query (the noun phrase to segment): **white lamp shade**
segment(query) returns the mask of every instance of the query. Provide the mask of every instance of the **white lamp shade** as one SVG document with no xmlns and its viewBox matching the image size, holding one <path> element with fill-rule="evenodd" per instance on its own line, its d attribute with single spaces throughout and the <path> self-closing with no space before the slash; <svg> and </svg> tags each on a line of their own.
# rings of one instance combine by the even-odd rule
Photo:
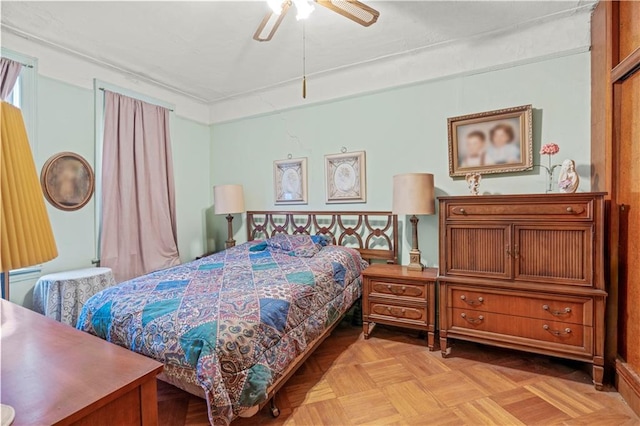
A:
<svg viewBox="0 0 640 426">
<path fill-rule="evenodd" d="M 218 185 L 214 186 L 214 214 L 231 214 L 245 212 L 243 188 L 242 185 L 231 184 L 229 185 Z"/>
<path fill-rule="evenodd" d="M 430 215 L 435 214 L 435 210 L 434 179 L 433 174 L 425 173 L 410 173 L 408 174 L 395 175 L 393 178 L 393 203 L 392 210 L 394 214 L 401 215 Z"/>
</svg>

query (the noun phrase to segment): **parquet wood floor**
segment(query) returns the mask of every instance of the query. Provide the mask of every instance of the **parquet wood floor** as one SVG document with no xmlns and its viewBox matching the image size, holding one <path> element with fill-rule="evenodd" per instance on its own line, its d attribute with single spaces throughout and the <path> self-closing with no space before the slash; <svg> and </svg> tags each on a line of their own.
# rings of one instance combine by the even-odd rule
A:
<svg viewBox="0 0 640 426">
<path fill-rule="evenodd" d="M 600 393 L 595 390 L 582 364 L 464 342 L 455 342 L 451 355 L 443 360 L 440 351 L 429 352 L 423 339 L 409 331 L 378 326 L 369 340 L 364 340 L 359 327 L 341 325 L 316 351 L 275 397 L 281 413 L 277 419 L 271 417 L 268 407 L 252 418 L 235 420 L 232 426 L 272 425 L 446 425 L 640 425 L 640 420 L 611 387 Z M 208 425 L 207 410 L 204 401 L 165 383 L 158 382 L 159 425 Z"/>
</svg>

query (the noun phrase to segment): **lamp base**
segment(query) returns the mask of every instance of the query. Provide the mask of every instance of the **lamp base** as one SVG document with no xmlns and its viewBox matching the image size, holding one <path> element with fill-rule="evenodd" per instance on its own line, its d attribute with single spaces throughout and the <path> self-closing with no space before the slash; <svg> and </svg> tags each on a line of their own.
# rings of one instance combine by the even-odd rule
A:
<svg viewBox="0 0 640 426">
<path fill-rule="evenodd" d="M 10 300 L 9 289 L 9 273 L 7 272 L 4 272 L 0 273 L 0 282 L 2 287 L 1 290 L 1 295 L 2 299 L 9 300 Z"/>
<path fill-rule="evenodd" d="M 409 253 L 410 257 L 410 262 L 407 266 L 408 271 L 409 270 L 418 271 L 423 271 L 425 267 L 424 266 L 421 262 L 421 254 L 420 250 L 416 249 L 412 249 Z"/>
<path fill-rule="evenodd" d="M 233 238 L 233 230 L 232 226 L 233 216 L 229 213 L 226 217 L 226 218 L 228 222 L 228 238 L 225 243 L 225 248 L 227 249 L 235 246 L 236 241 Z"/>
</svg>

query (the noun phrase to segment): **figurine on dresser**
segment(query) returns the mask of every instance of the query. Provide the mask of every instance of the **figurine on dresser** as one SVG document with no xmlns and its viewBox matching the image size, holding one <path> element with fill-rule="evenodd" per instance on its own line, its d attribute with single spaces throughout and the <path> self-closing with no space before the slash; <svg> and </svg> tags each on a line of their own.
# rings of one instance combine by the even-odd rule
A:
<svg viewBox="0 0 640 426">
<path fill-rule="evenodd" d="M 575 168 L 575 163 L 572 159 L 568 159 L 563 161 L 558 181 L 559 191 L 565 193 L 574 193 L 577 191 L 579 184 L 579 176 Z"/>
<path fill-rule="evenodd" d="M 468 185 L 469 190 L 471 195 L 480 195 L 479 192 L 479 187 L 481 179 L 482 179 L 481 174 L 477 173 L 468 173 L 465 175 L 465 179 Z"/>
</svg>

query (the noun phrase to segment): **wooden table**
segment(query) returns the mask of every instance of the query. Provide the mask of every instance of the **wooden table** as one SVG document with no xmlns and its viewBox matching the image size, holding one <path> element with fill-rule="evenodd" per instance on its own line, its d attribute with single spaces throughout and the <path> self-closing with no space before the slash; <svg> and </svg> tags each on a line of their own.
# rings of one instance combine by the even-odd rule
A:
<svg viewBox="0 0 640 426">
<path fill-rule="evenodd" d="M 103 290 L 116 284 L 111 268 L 98 267 L 54 273 L 42 276 L 35 285 L 33 295 L 33 310 L 58 321 L 75 327 L 84 305 L 90 297 Z"/>
<path fill-rule="evenodd" d="M 156 375 L 162 371 L 163 365 L 155 361 L 48 318 L 5 300 L 0 300 L 1 329 L 1 387 L 0 402 L 13 406 L 16 412 L 15 425 L 64 425 L 68 424 L 95 425 L 157 425 L 157 406 Z"/>
</svg>

